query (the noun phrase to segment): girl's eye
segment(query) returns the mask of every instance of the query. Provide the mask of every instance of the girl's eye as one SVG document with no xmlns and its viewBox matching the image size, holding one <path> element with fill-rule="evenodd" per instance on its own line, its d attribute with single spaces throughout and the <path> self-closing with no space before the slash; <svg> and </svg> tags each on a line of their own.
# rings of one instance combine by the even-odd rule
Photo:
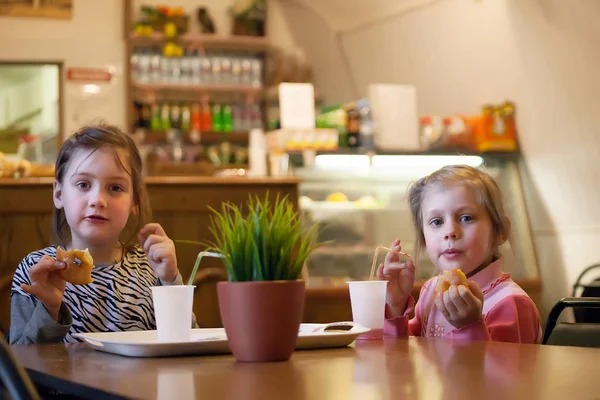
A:
<svg viewBox="0 0 600 400">
<path fill-rule="evenodd" d="M 461 222 L 469 222 L 473 220 L 473 217 L 469 215 L 463 215 L 462 217 L 461 215 L 461 219 L 460 217 Z"/>
<path fill-rule="evenodd" d="M 85 189 L 89 188 L 89 184 L 86 182 L 78 182 L 76 185 L 77 187 L 81 189 Z"/>
<path fill-rule="evenodd" d="M 112 191 L 119 192 L 123 192 L 124 190 L 121 186 L 115 185 L 111 186 L 110 189 Z"/>
<path fill-rule="evenodd" d="M 438 218 L 434 218 L 436 219 L 432 219 L 429 224 L 432 226 L 441 226 L 443 222 L 442 219 Z"/>
</svg>

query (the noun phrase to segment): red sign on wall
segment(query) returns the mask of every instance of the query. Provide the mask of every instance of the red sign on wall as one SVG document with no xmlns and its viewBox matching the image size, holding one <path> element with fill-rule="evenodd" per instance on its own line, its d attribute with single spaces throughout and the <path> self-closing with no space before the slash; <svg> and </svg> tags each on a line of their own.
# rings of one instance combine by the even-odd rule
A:
<svg viewBox="0 0 600 400">
<path fill-rule="evenodd" d="M 74 81 L 97 82 L 109 82 L 112 80 L 113 74 L 108 68 L 89 68 L 75 67 L 67 68 L 66 75 L 67 81 Z"/>
</svg>

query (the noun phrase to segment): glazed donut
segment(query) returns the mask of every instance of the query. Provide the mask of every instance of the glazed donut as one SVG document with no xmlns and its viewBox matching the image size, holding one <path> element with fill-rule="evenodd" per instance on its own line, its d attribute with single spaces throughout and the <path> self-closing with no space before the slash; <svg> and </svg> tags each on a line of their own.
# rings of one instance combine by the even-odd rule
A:
<svg viewBox="0 0 600 400">
<path fill-rule="evenodd" d="M 441 294 L 448 290 L 451 285 L 463 285 L 467 286 L 467 280 L 465 274 L 459 269 L 450 269 L 452 270 L 443 271 L 437 278 L 437 285 L 435 291 L 436 294 Z"/>
<path fill-rule="evenodd" d="M 92 283 L 93 281 L 91 273 L 94 266 L 92 257 L 87 249 L 83 250 L 79 250 L 75 249 L 70 251 L 63 250 L 59 245 L 56 252 L 56 260 L 65 262 L 68 266 L 59 272 L 59 275 L 66 281 L 75 285 L 80 285 Z"/>
</svg>

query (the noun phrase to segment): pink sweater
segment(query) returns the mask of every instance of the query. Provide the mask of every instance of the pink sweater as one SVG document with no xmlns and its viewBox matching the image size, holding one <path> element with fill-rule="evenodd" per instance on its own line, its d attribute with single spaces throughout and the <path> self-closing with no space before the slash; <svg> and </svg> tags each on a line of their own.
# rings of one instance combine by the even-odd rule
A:
<svg viewBox="0 0 600 400">
<path fill-rule="evenodd" d="M 430 279 L 422 287 L 418 303 L 414 306 L 414 300 L 411 295 L 408 301 L 407 308 L 404 315 L 390 319 L 386 319 L 384 327 L 384 335 L 397 337 L 411 335 L 415 336 L 442 337 L 452 339 L 484 340 L 523 343 L 539 343 L 542 334 L 539 315 L 536 305 L 524 291 L 511 279 L 510 275 L 502 272 L 502 260 L 499 259 L 473 276 L 469 279 L 477 283 L 484 293 L 483 314 L 481 319 L 459 329 L 454 328 L 437 309 L 433 301 L 434 292 L 437 278 Z M 408 315 L 415 309 L 415 317 L 409 321 Z"/>
</svg>

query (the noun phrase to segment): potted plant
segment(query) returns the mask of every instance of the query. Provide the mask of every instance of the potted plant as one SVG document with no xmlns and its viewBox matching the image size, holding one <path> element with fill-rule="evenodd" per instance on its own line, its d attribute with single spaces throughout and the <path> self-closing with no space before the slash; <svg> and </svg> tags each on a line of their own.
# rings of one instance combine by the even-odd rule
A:
<svg viewBox="0 0 600 400">
<path fill-rule="evenodd" d="M 305 282 L 298 279 L 307 258 L 313 250 L 325 244 L 316 242 L 319 225 L 313 225 L 303 234 L 302 223 L 287 196 L 282 198 L 278 196 L 273 204 L 266 195 L 264 199 L 250 197 L 244 214 L 241 208 L 230 203 L 224 203 L 220 211 L 212 209 L 210 230 L 215 239 L 209 250 L 222 254 L 229 281 L 218 283 L 217 287 L 220 313 L 232 352 L 238 361 L 281 361 L 288 360 L 295 347 L 304 306 Z"/>
</svg>

